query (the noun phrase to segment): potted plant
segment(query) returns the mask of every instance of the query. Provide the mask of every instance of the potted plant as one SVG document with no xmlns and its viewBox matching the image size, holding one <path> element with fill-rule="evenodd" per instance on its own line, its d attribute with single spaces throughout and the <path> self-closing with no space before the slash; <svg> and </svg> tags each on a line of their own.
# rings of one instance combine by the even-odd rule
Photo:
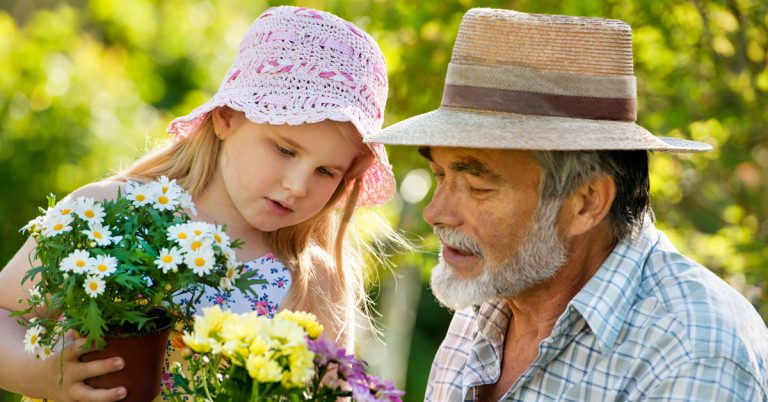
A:
<svg viewBox="0 0 768 402">
<path fill-rule="evenodd" d="M 51 356 L 62 343 L 64 335 L 71 330 L 88 339 L 85 347 L 95 346 L 102 351 L 84 355 L 84 361 L 119 354 L 127 361 L 123 370 L 90 380 L 90 386 L 109 387 L 111 383 L 128 386 L 128 400 L 150 400 L 159 393 L 160 374 L 169 330 L 176 323 L 183 327 L 191 322 L 194 303 L 202 296 L 205 285 L 224 291 L 236 287 L 247 293 L 253 293 L 252 286 L 261 282 L 253 279 L 256 272 L 241 272 L 234 249 L 241 246 L 240 240 L 230 241 L 224 227 L 208 223 L 191 221 L 189 214 L 196 214 L 190 195 L 173 181 L 163 177 L 149 183 L 128 182 L 114 200 L 97 200 L 82 197 L 55 202 L 54 196 L 49 197 L 48 209 L 21 229 L 36 240 L 34 259 L 40 263 L 29 269 L 22 281 L 34 280 L 38 283 L 30 290 L 25 309 L 13 313 L 26 328 L 24 347 L 26 351 L 43 359 Z M 137 340 L 148 341 L 151 346 L 137 347 L 130 345 Z M 183 306 L 174 302 L 181 294 L 187 302 Z M 131 375 L 131 369 L 140 369 L 139 379 Z M 140 356 L 140 351 L 147 351 L 152 361 Z M 147 364 L 158 372 L 149 374 Z M 144 388 L 153 395 L 140 394 Z"/>
</svg>

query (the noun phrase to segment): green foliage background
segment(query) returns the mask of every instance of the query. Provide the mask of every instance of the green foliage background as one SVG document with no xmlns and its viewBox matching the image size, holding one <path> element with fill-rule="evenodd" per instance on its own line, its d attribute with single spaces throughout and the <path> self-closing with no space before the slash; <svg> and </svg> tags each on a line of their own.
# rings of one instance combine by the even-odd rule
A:
<svg viewBox="0 0 768 402">
<path fill-rule="evenodd" d="M 633 27 L 635 63 L 639 95 L 639 123 L 657 134 L 706 141 L 716 148 L 712 152 L 688 157 L 657 154 L 652 157 L 652 199 L 660 225 L 679 247 L 737 287 L 768 319 L 768 295 L 764 290 L 768 277 L 768 202 L 768 62 L 768 3 L 762 0 L 665 1 L 647 0 L 521 0 L 499 1 L 439 0 L 416 2 L 405 0 L 318 0 L 279 2 L 232 0 L 99 0 L 87 1 L 0 0 L 0 141 L 0 260 L 4 264 L 23 242 L 17 229 L 33 217 L 49 192 L 62 196 L 81 185 L 107 175 L 167 138 L 163 128 L 173 116 L 186 113 L 212 95 L 233 59 L 239 40 L 252 21 L 269 5 L 295 4 L 328 10 L 358 24 L 377 39 L 386 55 L 391 85 L 385 125 L 437 108 L 441 99 L 443 79 L 461 16 L 470 7 L 496 7 L 531 12 L 607 17 L 625 20 Z M 426 253 L 396 257 L 398 284 L 386 270 L 379 276 L 381 287 L 373 288 L 385 326 L 387 346 L 362 341 L 360 351 L 380 373 L 395 379 L 408 391 L 407 401 L 421 401 L 432 356 L 443 335 L 451 314 L 438 307 L 424 284 L 435 259 L 435 241 L 419 214 L 422 204 L 407 204 L 399 197 L 383 209 L 395 224 L 423 237 Z M 399 181 L 411 170 L 426 167 L 413 148 L 390 148 L 390 153 Z M 15 398 L 0 392 L 0 400 Z"/>
</svg>

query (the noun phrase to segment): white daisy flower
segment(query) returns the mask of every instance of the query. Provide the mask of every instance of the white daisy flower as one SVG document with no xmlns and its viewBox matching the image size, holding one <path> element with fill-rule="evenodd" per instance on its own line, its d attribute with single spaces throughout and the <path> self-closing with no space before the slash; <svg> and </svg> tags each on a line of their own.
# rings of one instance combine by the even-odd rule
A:
<svg viewBox="0 0 768 402">
<path fill-rule="evenodd" d="M 90 270 L 93 264 L 93 260 L 87 251 L 77 249 L 62 260 L 60 266 L 60 270 L 64 272 L 72 272 L 78 274 L 84 273 Z"/>
<path fill-rule="evenodd" d="M 240 271 L 237 267 L 233 266 L 227 268 L 226 276 L 225 277 L 229 282 L 232 286 L 236 281 L 240 276 Z"/>
<path fill-rule="evenodd" d="M 180 207 L 187 210 L 193 216 L 197 215 L 197 212 L 194 203 L 190 194 L 184 191 L 180 193 L 178 198 Z"/>
<path fill-rule="evenodd" d="M 232 289 L 232 285 L 231 281 L 227 278 L 226 277 L 222 277 L 220 280 L 219 285 L 220 288 L 224 290 L 230 290 Z"/>
<path fill-rule="evenodd" d="M 146 205 L 154 200 L 156 196 L 154 187 L 150 185 L 147 185 L 136 182 L 128 182 L 125 188 L 125 197 L 130 200 L 134 206 L 139 207 Z"/>
<path fill-rule="evenodd" d="M 105 214 L 104 210 L 101 204 L 92 198 L 86 197 L 81 197 L 76 200 L 77 204 L 76 214 L 84 220 L 88 221 L 89 224 L 98 224 L 100 225 Z"/>
<path fill-rule="evenodd" d="M 24 340 L 24 348 L 27 353 L 34 355 L 36 355 L 40 346 L 40 338 L 44 332 L 44 328 L 38 326 L 34 326 L 27 329 L 25 333 Z"/>
<path fill-rule="evenodd" d="M 186 254 L 185 259 L 185 264 L 196 274 L 201 277 L 210 273 L 215 262 L 215 258 L 213 250 L 209 248 L 204 248 L 196 251 L 192 251 Z"/>
<path fill-rule="evenodd" d="M 89 239 L 94 241 L 97 245 L 101 246 L 105 246 L 109 245 L 114 241 L 118 241 L 118 238 L 112 236 L 111 230 L 110 226 L 103 226 L 100 224 L 89 224 L 89 230 L 83 230 L 82 233 L 87 235 Z"/>
<path fill-rule="evenodd" d="M 21 233 L 36 233 L 42 231 L 44 227 L 43 223 L 45 222 L 45 216 L 39 216 L 29 221 L 25 226 L 23 226 L 20 230 Z"/>
<path fill-rule="evenodd" d="M 224 255 L 226 259 L 227 267 L 237 267 L 238 264 L 237 259 L 236 253 L 234 249 L 228 248 L 230 249 L 223 250 L 223 255 Z"/>
<path fill-rule="evenodd" d="M 99 277 L 103 278 L 108 276 L 117 271 L 118 260 L 114 256 L 108 255 L 100 255 L 93 258 L 93 264 L 90 270 L 90 272 Z"/>
<path fill-rule="evenodd" d="M 46 219 L 43 225 L 44 226 L 42 234 L 47 237 L 52 237 L 62 233 L 70 231 L 72 228 L 70 225 L 73 220 L 72 216 L 71 215 L 54 216 Z"/>
<path fill-rule="evenodd" d="M 214 240 L 215 244 L 216 244 L 223 250 L 230 248 L 230 239 L 226 232 L 222 229 L 224 228 L 220 225 L 212 225 L 212 236 Z"/>
<path fill-rule="evenodd" d="M 213 226 L 205 222 L 200 222 L 194 221 L 188 223 L 189 230 L 194 237 L 199 239 L 208 236 L 212 232 Z"/>
<path fill-rule="evenodd" d="M 39 286 L 35 286 L 35 287 L 28 290 L 28 294 L 29 294 L 31 298 L 40 298 L 41 296 L 40 290 Z"/>
<path fill-rule="evenodd" d="M 176 199 L 184 190 L 177 184 L 175 179 L 169 180 L 167 176 L 160 176 L 156 181 L 152 183 L 158 189 L 160 194 L 165 194 L 172 198 Z"/>
<path fill-rule="evenodd" d="M 44 345 L 40 345 L 37 352 L 36 357 L 40 360 L 45 360 L 53 355 L 53 351 L 52 347 Z"/>
<path fill-rule="evenodd" d="M 87 278 L 84 283 L 83 286 L 86 292 L 91 298 L 95 298 L 104 292 L 105 288 L 105 281 L 101 278 L 97 276 L 92 275 Z"/>
<path fill-rule="evenodd" d="M 179 243 L 191 241 L 193 236 L 187 224 L 178 224 L 168 228 L 167 239 Z"/>
<path fill-rule="evenodd" d="M 156 209 L 162 211 L 168 211 L 176 209 L 179 204 L 178 198 L 172 197 L 172 195 L 160 193 L 159 190 L 155 190 L 156 192 L 156 198 L 154 198 L 152 206 Z"/>
<path fill-rule="evenodd" d="M 183 257 L 181 251 L 176 247 L 172 247 L 170 250 L 166 248 L 162 249 L 158 257 L 154 262 L 158 268 L 162 269 L 163 273 L 167 273 L 170 271 L 174 271 L 174 272 L 178 270 L 178 264 L 181 264 L 183 261 Z"/>
<path fill-rule="evenodd" d="M 69 200 L 65 200 L 60 202 L 53 207 L 49 212 L 52 216 L 65 216 L 70 215 L 76 212 L 77 208 L 77 202 Z"/>
<path fill-rule="evenodd" d="M 192 240 L 180 243 L 184 253 L 194 252 L 200 250 L 211 249 L 213 242 L 213 240 L 209 238 L 193 238 Z"/>
</svg>

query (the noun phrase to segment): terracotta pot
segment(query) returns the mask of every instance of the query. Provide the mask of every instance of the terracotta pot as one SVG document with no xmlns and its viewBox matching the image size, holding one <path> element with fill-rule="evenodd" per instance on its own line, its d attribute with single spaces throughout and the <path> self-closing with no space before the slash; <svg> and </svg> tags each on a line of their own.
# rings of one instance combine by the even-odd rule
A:
<svg viewBox="0 0 768 402">
<path fill-rule="evenodd" d="M 165 314 L 158 322 L 158 329 L 151 333 L 129 334 L 123 333 L 105 336 L 106 347 L 102 350 L 87 353 L 81 356 L 80 360 L 85 362 L 119 356 L 124 359 L 125 365 L 123 369 L 115 372 L 88 379 L 85 383 L 94 388 L 106 389 L 123 386 L 128 390 L 127 397 L 121 400 L 127 402 L 147 402 L 152 400 L 160 393 L 160 383 L 169 334 L 172 324 L 171 318 Z"/>
</svg>

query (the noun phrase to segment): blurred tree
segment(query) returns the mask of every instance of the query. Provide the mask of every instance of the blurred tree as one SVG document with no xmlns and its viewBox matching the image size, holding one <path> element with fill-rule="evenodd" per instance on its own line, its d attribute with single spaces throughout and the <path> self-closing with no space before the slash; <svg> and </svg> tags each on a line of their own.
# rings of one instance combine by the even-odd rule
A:
<svg viewBox="0 0 768 402">
<path fill-rule="evenodd" d="M 767 268 L 768 250 L 768 110 L 768 4 L 762 0 L 617 0 L 593 1 L 575 0 L 443 1 L 365 0 L 250 1 L 236 0 L 91 0 L 2 0 L 0 4 L 0 78 L 0 195 L 0 261 L 7 261 L 24 240 L 17 229 L 34 216 L 49 192 L 61 196 L 88 182 L 107 175 L 166 138 L 163 126 L 174 116 L 188 112 L 212 95 L 232 60 L 242 34 L 266 5 L 295 4 L 328 10 L 354 22 L 372 34 L 384 50 L 390 72 L 390 92 L 385 125 L 438 107 L 451 50 L 462 14 L 470 7 L 512 8 L 519 11 L 619 18 L 633 26 L 639 97 L 639 123 L 656 134 L 695 139 L 713 144 L 715 151 L 688 158 L 655 153 L 652 159 L 652 193 L 659 224 L 677 245 L 742 291 L 768 320 Z M 393 256 L 401 280 L 395 286 L 388 271 L 379 275 L 381 286 L 371 284 L 388 330 L 383 337 L 401 356 L 380 352 L 381 344 L 362 342 L 360 351 L 380 371 L 398 379 L 408 392 L 406 401 L 421 401 L 433 353 L 443 336 L 451 314 L 437 305 L 424 284 L 435 259 L 436 241 L 419 215 L 430 195 L 413 205 L 399 196 L 382 210 L 394 222 L 423 239 L 424 254 Z M 393 147 L 389 150 L 399 182 L 413 169 L 426 167 L 413 148 Z"/>
</svg>

